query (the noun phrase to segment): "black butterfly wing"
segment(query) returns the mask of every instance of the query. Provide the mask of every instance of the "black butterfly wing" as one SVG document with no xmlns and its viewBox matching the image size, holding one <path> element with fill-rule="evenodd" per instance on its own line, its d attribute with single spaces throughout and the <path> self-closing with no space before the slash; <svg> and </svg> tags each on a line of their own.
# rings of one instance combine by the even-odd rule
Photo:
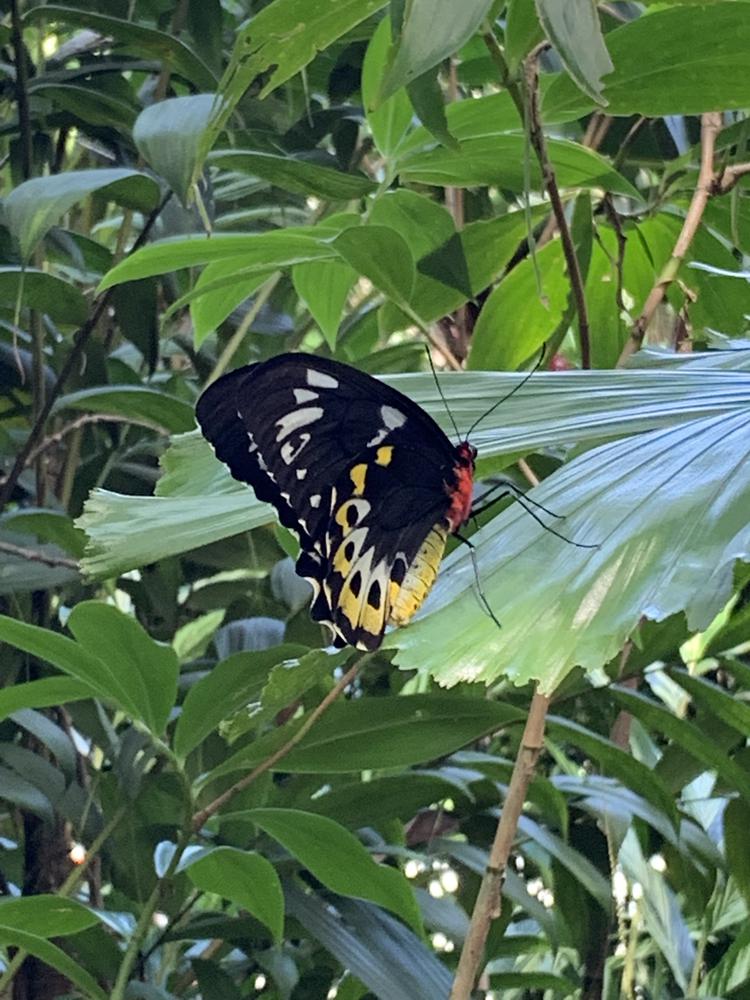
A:
<svg viewBox="0 0 750 1000">
<path fill-rule="evenodd" d="M 378 646 L 392 607 L 383 590 L 386 583 L 401 583 L 434 525 L 444 519 L 449 502 L 446 485 L 451 479 L 455 455 L 452 445 L 434 421 L 419 407 L 398 391 L 344 364 L 304 354 L 289 354 L 227 374 L 208 387 L 195 410 L 203 432 L 234 477 L 251 485 L 259 498 L 275 505 L 282 523 L 297 532 L 302 546 L 297 572 L 311 580 L 317 592 L 311 610 L 313 618 L 330 624 L 340 639 L 369 649 Z M 336 564 L 353 533 L 357 546 L 364 539 L 356 558 L 357 567 L 342 575 Z M 373 614 L 361 606 L 355 618 L 355 606 L 379 597 Z M 357 523 L 348 524 L 345 519 L 359 511 Z M 354 595 L 359 578 L 361 598 Z M 388 463 L 377 461 L 388 453 Z"/>
</svg>

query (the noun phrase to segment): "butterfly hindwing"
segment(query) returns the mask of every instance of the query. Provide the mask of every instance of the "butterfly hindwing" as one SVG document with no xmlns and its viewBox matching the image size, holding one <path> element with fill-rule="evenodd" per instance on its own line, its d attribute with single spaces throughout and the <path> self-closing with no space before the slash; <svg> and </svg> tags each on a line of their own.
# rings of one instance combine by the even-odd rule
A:
<svg viewBox="0 0 750 1000">
<path fill-rule="evenodd" d="M 331 624 L 338 640 L 369 649 L 378 647 L 388 620 L 408 620 L 407 607 L 418 606 L 432 582 L 445 540 L 445 517 L 449 502 L 446 484 L 451 480 L 456 450 L 430 416 L 401 393 L 344 364 L 303 354 L 289 354 L 227 374 L 211 385 L 198 402 L 197 415 L 203 432 L 234 477 L 252 485 L 258 497 L 275 505 L 282 523 L 297 532 L 302 546 L 296 572 L 312 581 L 315 591 L 311 612 L 313 619 Z M 436 527 L 443 531 L 441 545 L 439 535 L 430 535 Z M 419 552 L 430 539 L 427 555 Z"/>
</svg>

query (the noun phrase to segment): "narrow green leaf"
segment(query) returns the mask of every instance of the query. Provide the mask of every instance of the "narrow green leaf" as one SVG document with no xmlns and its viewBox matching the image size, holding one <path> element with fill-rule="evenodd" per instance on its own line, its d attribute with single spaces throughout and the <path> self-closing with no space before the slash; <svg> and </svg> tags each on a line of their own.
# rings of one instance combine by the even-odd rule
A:
<svg viewBox="0 0 750 1000">
<path fill-rule="evenodd" d="M 597 103 L 603 105 L 608 104 L 602 94 L 602 77 L 612 72 L 614 68 L 603 37 L 596 7 L 592 0 L 567 0 L 563 6 L 556 0 L 535 0 L 541 23 L 572 79 L 581 90 Z"/>
<path fill-rule="evenodd" d="M 282 844 L 305 867 L 328 888 L 341 895 L 370 900 L 398 915 L 417 932 L 421 934 L 421 920 L 414 896 L 403 874 L 395 869 L 377 864 L 355 836 L 330 818 L 298 810 L 265 808 L 250 810 L 246 815 L 264 831 Z"/>
<path fill-rule="evenodd" d="M 13 713 L 23 708 L 41 708 L 64 704 L 93 697 L 97 694 L 88 683 L 74 678 L 53 676 L 0 689 L 0 719 L 6 718 Z"/>
<path fill-rule="evenodd" d="M 49 797 L 34 784 L 11 769 L 0 766 L 0 799 L 13 804 L 24 810 L 39 816 L 51 824 L 54 820 L 55 812 Z"/>
<path fill-rule="evenodd" d="M 69 617 L 68 626 L 84 650 L 106 662 L 127 684 L 132 700 L 138 707 L 140 716 L 155 734 L 161 735 L 175 701 L 177 689 L 178 661 L 173 649 L 152 640 L 137 621 L 112 606 L 96 601 L 85 601 L 76 605 Z"/>
<path fill-rule="evenodd" d="M 163 392 L 140 385 L 123 386 L 111 385 L 83 389 L 62 396 L 56 401 L 54 413 L 69 409 L 102 414 L 113 414 L 172 433 L 178 433 L 193 429 L 194 423 L 193 407 L 182 400 Z"/>
<path fill-rule="evenodd" d="M 197 236 L 166 239 L 147 245 L 112 268 L 101 281 L 98 292 L 123 282 L 166 273 L 231 257 L 243 257 L 246 268 L 255 267 L 264 272 L 310 260 L 335 258 L 335 252 L 324 239 L 331 234 L 321 228 L 318 239 L 317 230 L 310 228 L 290 229 L 259 234 L 216 234 L 210 237 Z"/>
<path fill-rule="evenodd" d="M 164 315 L 164 320 L 189 302 L 193 331 L 194 343 L 197 349 L 209 335 L 215 332 L 231 313 L 254 294 L 273 273 L 265 270 L 247 273 L 243 271 L 244 257 L 236 261 L 230 258 L 208 264 L 199 276 L 192 290 L 173 303 Z M 330 261 L 327 266 L 334 267 L 337 263 Z"/>
<path fill-rule="evenodd" d="M 669 671 L 669 676 L 691 695 L 695 702 L 703 707 L 740 733 L 745 737 L 750 733 L 750 706 L 734 697 L 727 691 L 701 677 L 694 676 L 683 670 L 673 669 Z"/>
<path fill-rule="evenodd" d="M 274 187 L 307 197 L 314 196 L 330 201 L 347 201 L 364 197 L 377 191 L 377 184 L 361 173 L 351 173 L 301 157 L 283 156 L 261 151 L 260 150 L 217 150 L 208 156 L 208 164 L 223 169 L 252 175 L 269 181 Z"/>
<path fill-rule="evenodd" d="M 297 73 L 332 43 L 385 5 L 387 0 L 344 0 L 332 7 L 326 4 L 300 6 L 299 0 L 276 0 L 258 11 L 237 33 L 230 61 L 217 89 L 224 101 L 205 139 L 206 151 L 211 148 L 237 105 L 255 79 L 264 80 L 259 96 L 263 98 Z"/>
<path fill-rule="evenodd" d="M 505 55 L 509 71 L 512 75 L 516 74 L 522 61 L 537 44 L 543 40 L 544 36 L 537 13 L 535 0 L 510 0 L 507 6 L 505 36 Z"/>
<path fill-rule="evenodd" d="M 16 927 L 0 925 L 0 941 L 6 945 L 12 945 L 27 952 L 41 960 L 44 964 L 56 970 L 82 990 L 86 997 L 92 1000 L 107 1000 L 108 994 L 104 992 L 87 969 L 75 961 L 57 945 L 36 933 L 21 930 Z"/>
<path fill-rule="evenodd" d="M 217 80 L 204 62 L 194 54 L 188 46 L 173 34 L 156 30 L 141 24 L 135 19 L 123 19 L 103 14 L 86 7 L 79 9 L 49 3 L 44 9 L 32 7 L 25 12 L 24 23 L 40 22 L 46 29 L 55 23 L 77 26 L 83 29 L 99 31 L 102 35 L 114 37 L 118 43 L 118 50 L 127 52 L 141 59 L 147 54 L 189 81 L 196 87 L 203 90 L 214 90 Z"/>
<path fill-rule="evenodd" d="M 492 0 L 464 0 L 459 6 L 451 0 L 435 0 L 430 4 L 408 4 L 396 48 L 389 67 L 381 81 L 378 98 L 383 101 L 400 88 L 421 76 L 439 63 L 459 50 L 475 33 L 492 6 Z"/>
<path fill-rule="evenodd" d="M 750 779 L 744 770 L 721 749 L 705 738 L 688 721 L 675 717 L 672 713 L 644 695 L 618 686 L 612 686 L 609 690 L 614 699 L 651 729 L 655 729 L 667 736 L 691 755 L 712 770 L 716 770 L 723 779 L 736 789 L 746 802 L 750 805 Z"/>
<path fill-rule="evenodd" d="M 207 892 L 215 893 L 241 906 L 268 927 L 277 943 L 282 940 L 284 917 L 284 900 L 280 882 L 274 866 L 258 853 L 222 846 L 203 855 L 186 868 L 187 874 L 194 885 Z"/>
<path fill-rule="evenodd" d="M 746 900 L 750 904 L 750 853 L 747 849 L 747 837 L 750 826 L 750 806 L 744 799 L 736 798 L 729 802 L 724 812 L 723 821 L 725 852 L 729 869 Z"/>
<path fill-rule="evenodd" d="M 527 816 L 522 815 L 519 819 L 518 830 L 555 858 L 573 875 L 606 913 L 610 912 L 611 902 L 611 885 L 587 858 L 554 834 Z"/>
<path fill-rule="evenodd" d="M 750 925 L 746 921 L 717 964 L 709 971 L 699 986 L 698 996 L 714 1000 L 726 997 L 750 981 Z"/>
<path fill-rule="evenodd" d="M 399 89 L 386 100 L 378 103 L 378 91 L 386 68 L 391 42 L 391 17 L 384 17 L 369 41 L 362 69 L 362 96 L 368 123 L 376 146 L 382 155 L 387 158 L 394 157 L 412 122 L 412 107 L 405 91 Z"/>
</svg>

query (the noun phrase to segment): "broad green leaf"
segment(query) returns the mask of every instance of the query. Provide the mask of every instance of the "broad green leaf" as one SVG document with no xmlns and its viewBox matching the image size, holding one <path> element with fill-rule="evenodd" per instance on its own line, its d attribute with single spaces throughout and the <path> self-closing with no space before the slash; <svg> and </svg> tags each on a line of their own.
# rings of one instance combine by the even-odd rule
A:
<svg viewBox="0 0 750 1000">
<path fill-rule="evenodd" d="M 635 436 L 595 448 L 558 470 L 531 493 L 531 498 L 566 519 L 557 525 L 568 539 L 596 548 L 578 548 L 552 535 L 515 504 L 486 525 L 473 537 L 484 594 L 503 625 L 501 630 L 485 615 L 474 593 L 475 580 L 470 558 L 457 550 L 447 558 L 427 606 L 410 626 L 386 637 L 385 645 L 399 647 L 397 662 L 406 669 L 428 670 L 443 684 L 496 678 L 499 669 L 519 684 L 537 677 L 550 693 L 575 664 L 590 670 L 610 662 L 643 615 L 658 621 L 684 609 L 690 628 L 705 628 L 730 596 L 735 559 L 750 561 L 750 535 L 745 514 L 750 493 L 750 412 L 745 404 L 731 415 L 709 416 L 682 425 Z M 661 516 L 664 508 L 671 511 L 668 522 Z"/>
<path fill-rule="evenodd" d="M 385 17 L 378 26 L 369 42 L 362 69 L 362 95 L 367 119 L 376 147 L 386 159 L 392 158 L 398 149 L 411 124 L 413 116 L 412 106 L 404 89 L 398 89 L 386 100 L 378 103 L 378 91 L 385 71 L 391 40 L 391 17 Z"/>
<path fill-rule="evenodd" d="M 5 223 L 18 241 L 23 259 L 28 261 L 34 248 L 52 226 L 58 224 L 67 211 L 80 201 L 95 192 L 105 196 L 127 207 L 146 212 L 154 208 L 159 198 L 159 188 L 155 181 L 143 173 L 128 168 L 106 168 L 72 171 L 28 180 L 15 187 L 2 201 Z"/>
<path fill-rule="evenodd" d="M 607 914 L 611 904 L 611 888 L 609 883 L 588 859 L 561 839 L 527 816 L 519 817 L 518 831 L 527 837 L 557 860 L 573 875 Z"/>
<path fill-rule="evenodd" d="M 536 354 L 558 327 L 567 307 L 570 288 L 564 270 L 564 258 L 560 241 L 553 241 L 536 252 L 536 269 L 531 257 L 521 261 L 495 288 L 484 303 L 473 333 L 469 365 L 473 370 L 514 370 L 524 361 Z M 541 298 L 537 284 L 537 271 L 541 285 Z"/>
<path fill-rule="evenodd" d="M 140 154 L 153 170 L 165 180 L 185 206 L 193 200 L 193 188 L 203 168 L 204 145 L 202 141 L 218 102 L 215 94 L 205 93 L 171 98 L 153 103 L 142 110 L 133 126 L 133 138 Z"/>
<path fill-rule="evenodd" d="M 611 73 L 614 68 L 603 37 L 595 4 L 590 0 L 568 0 L 564 5 L 555 0 L 535 0 L 541 23 L 572 79 L 580 89 L 598 104 L 606 105 L 607 101 L 602 96 L 602 77 Z"/>
<path fill-rule="evenodd" d="M 305 802 L 296 803 L 311 811 L 330 816 L 340 823 L 355 829 L 375 823 L 384 823 L 391 819 L 399 819 L 406 823 L 423 808 L 457 793 L 455 784 L 435 772 L 428 773 L 411 770 L 401 775 L 374 778 L 367 782 L 353 782 L 340 786 Z"/>
<path fill-rule="evenodd" d="M 516 107 L 506 90 L 502 92 L 450 103 L 446 107 L 446 121 L 452 135 L 460 141 L 507 134 L 522 130 L 523 126 Z M 426 151 L 434 147 L 434 138 L 427 128 L 421 126 L 414 129 L 404 140 L 398 149 L 401 158 L 418 151 Z"/>
<path fill-rule="evenodd" d="M 20 709 L 29 708 L 41 708 L 65 704 L 74 701 L 90 698 L 96 694 L 87 683 L 72 677 L 61 677 L 53 676 L 11 686 L 0 689 L 0 719 L 6 718 Z"/>
<path fill-rule="evenodd" d="M 293 809 L 262 808 L 251 810 L 247 815 L 258 826 L 284 846 L 293 856 L 329 889 L 341 895 L 370 900 L 398 915 L 419 934 L 421 930 L 421 920 L 414 896 L 403 874 L 399 871 L 377 863 L 352 833 L 328 817 Z"/>
<path fill-rule="evenodd" d="M 419 261 L 426 256 L 436 250 L 456 235 L 455 225 L 450 214 L 444 207 L 425 195 L 403 188 L 399 188 L 385 193 L 375 201 L 369 213 L 368 220 L 371 224 L 390 228 L 400 233 L 406 241 L 415 261 Z"/>
<path fill-rule="evenodd" d="M 308 197 L 313 196 L 330 201 L 358 199 L 375 192 L 378 185 L 362 174 L 345 172 L 332 166 L 325 166 L 315 161 L 289 155 L 283 156 L 260 151 L 259 150 L 219 150 L 210 154 L 207 164 L 226 170 L 250 174 L 268 181 L 275 187 Z"/>
<path fill-rule="evenodd" d="M 77 901 L 52 895 L 41 895 L 12 898 L 6 897 L 0 900 L 0 927 L 32 933 L 42 938 L 59 937 L 77 933 L 96 924 L 98 920 L 96 914 Z"/>
<path fill-rule="evenodd" d="M 187 403 L 163 392 L 140 385 L 124 386 L 111 385 L 79 390 L 60 397 L 55 404 L 55 413 L 70 409 L 103 414 L 113 414 L 127 418 L 135 423 L 145 424 L 169 433 L 179 433 L 191 429 L 194 424 L 193 408 Z"/>
<path fill-rule="evenodd" d="M 177 656 L 172 648 L 153 641 L 137 621 L 112 606 L 96 601 L 84 601 L 74 607 L 68 619 L 68 627 L 84 650 L 106 662 L 111 670 L 121 676 L 131 692 L 132 699 L 138 706 L 140 716 L 154 734 L 161 735 L 176 698 L 178 667 Z"/>
<path fill-rule="evenodd" d="M 256 267 L 260 273 L 310 260 L 336 258 L 335 252 L 324 238 L 328 234 L 322 228 L 318 237 L 318 231 L 310 228 L 272 231 L 268 233 L 243 235 L 231 234 L 216 234 L 210 237 L 183 237 L 161 240 L 144 247 L 118 264 L 106 274 L 99 286 L 99 292 L 120 283 L 233 257 L 244 257 L 245 268 Z"/>
<path fill-rule="evenodd" d="M 440 376 L 441 385 L 459 429 L 483 420 L 471 435 L 482 459 L 503 454 L 519 454 L 552 445 L 569 445 L 572 441 L 591 442 L 663 428 L 676 427 L 707 413 L 738 414 L 750 406 L 750 375 L 726 370 L 712 357 L 707 364 L 697 358 L 677 364 L 670 370 L 597 371 L 535 374 L 524 387 L 483 419 L 492 406 L 518 386 L 518 374 L 465 372 Z M 233 480 L 199 433 L 179 436 L 163 461 L 168 474 L 157 486 L 157 497 L 130 497 L 102 490 L 93 491 L 77 524 L 89 536 L 89 547 L 80 567 L 91 576 L 113 575 L 267 523 L 275 518 L 271 506 L 257 502 L 251 490 Z M 431 373 L 385 376 L 383 381 L 404 392 L 427 411 L 449 435 L 453 430 Z M 570 513 L 569 497 L 560 495 L 553 510 Z M 531 530 L 531 519 L 522 514 L 514 531 Z M 480 623 L 483 617 L 472 600 L 465 604 Z M 609 472 L 627 476 L 627 464 Z M 440 576 L 460 556 L 450 556 Z M 534 571 L 538 587 L 548 578 Z M 462 578 L 468 589 L 474 574 Z M 551 541 L 547 532 L 540 535 L 546 545 Z M 635 440 L 624 451 L 637 450 Z M 493 534 L 504 522 L 495 520 Z"/>
<path fill-rule="evenodd" d="M 335 908 L 329 900 L 305 891 L 295 883 L 288 882 L 284 886 L 287 909 L 339 962 L 361 981 L 378 997 L 401 1000 L 447 1000 L 451 985 L 451 973 L 424 941 L 389 914 L 364 901 L 344 898 L 335 899 Z"/>
<path fill-rule="evenodd" d="M 186 868 L 187 875 L 196 886 L 206 892 L 215 893 L 241 906 L 268 927 L 277 943 L 282 940 L 284 917 L 284 900 L 280 881 L 273 865 L 258 853 L 221 846 L 200 857 Z"/>
<path fill-rule="evenodd" d="M 741 795 L 745 802 L 750 805 L 750 779 L 744 769 L 726 754 L 724 750 L 702 736 L 696 728 L 675 716 L 667 709 L 644 695 L 615 685 L 609 690 L 617 702 L 646 725 L 650 729 L 663 733 L 688 753 L 707 767 L 714 770 Z"/>
<path fill-rule="evenodd" d="M 40 22 L 45 29 L 50 28 L 53 23 L 60 23 L 100 32 L 106 36 L 111 35 L 117 40 L 120 51 L 128 52 L 140 59 L 148 54 L 202 90 L 214 90 L 216 79 L 205 63 L 193 53 L 189 47 L 172 34 L 141 25 L 136 19 L 122 19 L 105 15 L 87 7 L 80 9 L 47 3 L 44 8 L 32 7 L 25 13 L 24 23 Z"/>
<path fill-rule="evenodd" d="M 521 991 L 520 995 L 529 996 L 546 991 L 552 991 L 554 995 L 567 997 L 575 994 L 578 985 L 562 975 L 538 971 L 529 972 L 498 972 L 489 974 L 489 983 L 492 991 Z"/>
<path fill-rule="evenodd" d="M 449 148 L 458 148 L 458 142 L 448 129 L 446 113 L 446 106 L 437 68 L 429 71 L 410 83 L 407 88 L 409 99 L 419 119 L 435 138 L 445 146 Z"/>
<path fill-rule="evenodd" d="M 474 35 L 492 6 L 491 0 L 464 0 L 459 6 L 450 0 L 436 0 L 429 4 L 412 3 L 406 6 L 404 19 L 390 64 L 380 84 L 379 99 L 383 101 L 400 88 L 416 79 L 446 58 L 454 54 Z"/>
<path fill-rule="evenodd" d="M 373 285 L 397 303 L 409 302 L 415 282 L 415 266 L 408 245 L 400 233 L 385 226 L 368 225 L 348 228 L 338 235 L 331 244 L 343 259 L 358 273 L 369 279 Z"/>
<path fill-rule="evenodd" d="M 34 932 L 21 930 L 14 926 L 5 926 L 0 924 L 0 941 L 6 945 L 12 945 L 33 955 L 46 965 L 56 970 L 73 983 L 80 987 L 86 997 L 92 1000 L 107 1000 L 108 995 L 98 984 L 95 979 L 86 968 L 72 959 L 66 952 L 51 941 Z"/>
<path fill-rule="evenodd" d="M 668 115 L 696 115 L 706 112 L 748 107 L 750 103 L 750 79 L 745 72 L 746 54 L 750 45 L 750 19 L 745 2 L 717 2 L 670 7 L 640 17 L 607 34 L 607 47 L 615 68 L 605 81 L 604 96 L 608 103 L 607 112 L 614 115 L 657 117 Z M 560 75 L 547 90 L 542 103 L 542 119 L 548 123 L 574 119 L 594 106 L 591 99 L 582 94 L 567 75 Z M 710 45 L 697 41 L 710 38 Z"/>
<path fill-rule="evenodd" d="M 259 96 L 263 98 L 302 69 L 333 42 L 387 4 L 385 0 L 344 0 L 334 6 L 325 4 L 312 6 L 305 0 L 274 0 L 253 16 L 237 33 L 229 64 L 219 84 L 218 90 L 223 102 L 218 109 L 210 131 L 205 137 L 205 150 L 210 150 L 237 105 L 255 80 L 262 79 L 263 83 Z"/>
<path fill-rule="evenodd" d="M 295 659 L 305 652 L 304 646 L 283 645 L 259 652 L 243 652 L 234 654 L 214 666 L 209 674 L 200 680 L 189 689 L 175 730 L 174 747 L 179 756 L 185 756 L 193 749 L 223 721 L 252 702 L 260 703 L 261 692 L 273 667 L 285 661 Z"/>
<path fill-rule="evenodd" d="M 350 265 L 336 261 L 314 261 L 295 265 L 292 271 L 292 277 L 295 291 L 321 329 L 330 348 L 335 348 L 339 328 L 350 291 L 357 278 L 357 273 Z"/>
<path fill-rule="evenodd" d="M 521 131 L 514 133 L 491 133 L 461 141 L 458 150 L 437 147 L 423 152 L 419 151 L 400 157 L 398 167 L 399 176 L 407 182 L 441 186 L 471 187 L 488 185 L 497 186 L 520 193 L 526 190 L 526 138 Z M 548 152 L 560 187 L 600 188 L 640 200 L 637 190 L 599 154 L 571 141 L 548 139 Z M 541 172 L 535 160 L 531 160 L 528 166 L 532 190 L 542 189 Z"/>
<path fill-rule="evenodd" d="M 99 697 L 115 703 L 133 717 L 142 718 L 138 699 L 132 697 L 127 676 L 123 676 L 109 664 L 66 636 L 4 616 L 0 616 L 0 639 L 51 664 L 87 686 Z"/>
<path fill-rule="evenodd" d="M 2 266 L 0 270 L 0 302 L 14 309 L 19 296 L 21 304 L 27 308 L 34 308 L 44 313 L 57 323 L 79 326 L 86 320 L 89 312 L 89 306 L 81 291 L 72 284 L 54 275 L 32 268 L 24 268 L 12 266 Z"/>
<path fill-rule="evenodd" d="M 118 99 L 97 88 L 47 82 L 43 79 L 30 85 L 29 90 L 37 99 L 41 98 L 51 102 L 57 107 L 69 112 L 77 118 L 96 126 L 115 127 L 127 132 L 131 129 L 138 110 L 131 102 Z"/>
<path fill-rule="evenodd" d="M 343 773 L 368 769 L 407 766 L 443 756 L 486 734 L 523 718 L 523 712 L 502 703 L 444 695 L 412 695 L 407 697 L 385 697 L 362 701 L 335 703 L 300 742 L 279 764 L 279 769 L 292 773 Z M 295 720 L 294 724 L 260 739 L 232 755 L 212 772 L 211 778 L 254 766 L 287 741 L 302 720 Z"/>
</svg>

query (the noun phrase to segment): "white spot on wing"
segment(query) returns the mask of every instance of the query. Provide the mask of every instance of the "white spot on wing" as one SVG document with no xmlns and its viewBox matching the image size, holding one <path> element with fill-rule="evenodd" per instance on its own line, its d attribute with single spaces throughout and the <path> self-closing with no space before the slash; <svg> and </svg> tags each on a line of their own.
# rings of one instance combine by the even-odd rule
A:
<svg viewBox="0 0 750 1000">
<path fill-rule="evenodd" d="M 337 379 L 329 375 L 311 368 L 306 371 L 306 380 L 309 386 L 334 389 L 338 387 L 339 383 Z"/>
<path fill-rule="evenodd" d="M 297 445 L 290 441 L 285 441 L 280 450 L 281 457 L 285 464 L 289 465 L 293 463 L 310 440 L 312 435 L 302 432 L 299 436 Z"/>
<path fill-rule="evenodd" d="M 309 402 L 319 398 L 319 394 L 308 389 L 303 389 L 297 388 L 293 390 L 295 399 L 298 404 Z"/>
<path fill-rule="evenodd" d="M 321 494 L 314 494 L 309 497 L 309 502 L 310 506 L 314 508 L 318 508 L 320 504 L 321 500 Z"/>
<path fill-rule="evenodd" d="M 401 411 L 394 407 L 387 405 L 383 405 L 380 409 L 382 421 L 390 431 L 403 425 L 406 421 L 406 416 Z"/>
<path fill-rule="evenodd" d="M 280 442 L 293 432 L 309 425 L 320 419 L 323 415 L 324 410 L 320 407 L 302 407 L 283 416 L 283 417 L 275 423 L 280 428 L 275 441 Z"/>
<path fill-rule="evenodd" d="M 296 469 L 296 475 L 298 480 L 303 480 L 307 474 L 308 469 L 304 468 Z"/>
<path fill-rule="evenodd" d="M 374 447 L 381 444 L 385 439 L 389 432 L 389 428 L 383 428 L 370 440 L 367 443 L 367 447 Z"/>
</svg>

